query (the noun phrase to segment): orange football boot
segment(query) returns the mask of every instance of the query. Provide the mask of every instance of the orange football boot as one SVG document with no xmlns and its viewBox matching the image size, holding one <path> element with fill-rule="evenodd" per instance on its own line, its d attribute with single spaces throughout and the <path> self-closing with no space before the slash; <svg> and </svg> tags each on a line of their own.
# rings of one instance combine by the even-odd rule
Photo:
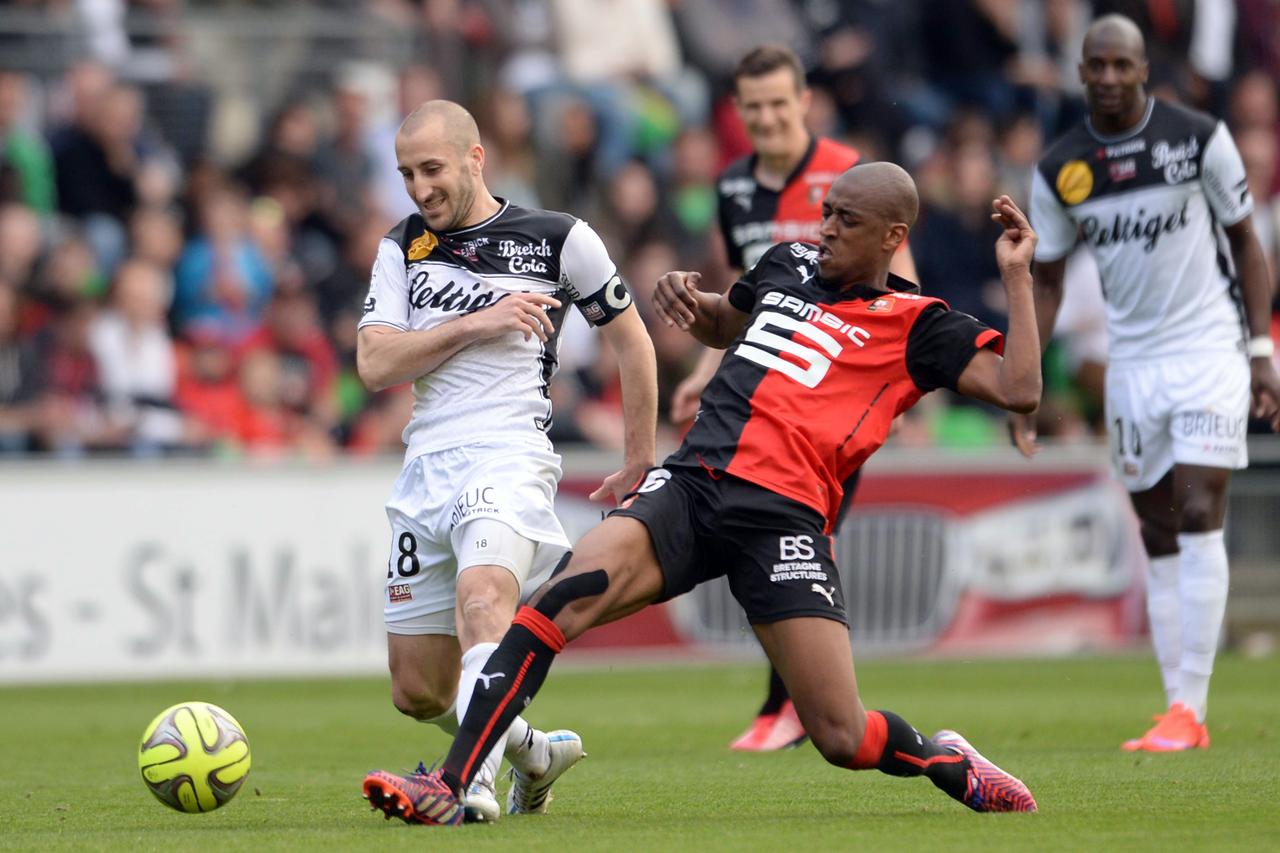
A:
<svg viewBox="0 0 1280 853">
<path fill-rule="evenodd" d="M 1175 702 L 1166 713 L 1155 716 L 1156 724 L 1140 738 L 1126 741 L 1122 744 L 1122 749 L 1129 751 L 1168 752 L 1209 748 L 1210 738 L 1206 725 L 1197 721 L 1194 712 L 1182 702 Z"/>
</svg>

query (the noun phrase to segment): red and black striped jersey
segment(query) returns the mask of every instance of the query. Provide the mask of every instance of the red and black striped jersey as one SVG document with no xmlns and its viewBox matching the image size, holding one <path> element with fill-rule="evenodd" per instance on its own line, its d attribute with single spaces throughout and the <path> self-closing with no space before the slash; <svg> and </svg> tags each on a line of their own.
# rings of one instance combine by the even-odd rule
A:
<svg viewBox="0 0 1280 853">
<path fill-rule="evenodd" d="M 699 414 L 680 448 L 664 464 L 703 467 L 745 479 L 816 509 L 833 525 L 845 482 L 886 439 L 893 419 L 931 390 L 956 387 L 959 377 L 980 347 L 1002 352 L 1003 336 L 969 315 L 949 309 L 944 301 L 909 292 L 913 285 L 890 274 L 890 292 L 859 284 L 837 289 L 817 277 L 816 248 L 799 242 L 774 245 L 730 290 L 728 297 L 735 308 L 751 315 L 742 332 L 727 349 L 725 359 L 702 395 Z"/>
<path fill-rule="evenodd" d="M 724 170 L 717 183 L 719 223 L 731 266 L 738 270 L 750 268 L 770 246 L 780 242 L 800 241 L 814 243 L 818 241 L 822 202 L 831 184 L 839 175 L 859 162 L 859 151 L 824 138 L 813 138 L 799 165 L 793 170 L 780 192 L 760 186 L 754 176 L 757 158 L 754 154 L 735 161 Z"/>
</svg>

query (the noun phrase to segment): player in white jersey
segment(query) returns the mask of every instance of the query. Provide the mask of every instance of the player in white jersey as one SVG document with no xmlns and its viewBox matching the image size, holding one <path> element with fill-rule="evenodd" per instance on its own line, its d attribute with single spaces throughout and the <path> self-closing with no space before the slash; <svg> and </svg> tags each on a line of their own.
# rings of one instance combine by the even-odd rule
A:
<svg viewBox="0 0 1280 853">
<path fill-rule="evenodd" d="M 1048 342 L 1061 297 L 1066 257 L 1080 240 L 1096 259 L 1104 289 L 1110 342 L 1105 404 L 1114 468 L 1131 495 L 1148 555 L 1147 600 L 1153 640 L 1168 706 L 1145 736 L 1124 743 L 1127 750 L 1176 751 L 1210 745 L 1205 719 L 1208 687 L 1227 598 L 1227 556 L 1222 531 L 1230 472 L 1247 465 L 1245 433 L 1252 395 L 1254 413 L 1280 427 L 1280 382 L 1270 358 L 1275 348 L 1268 332 L 1270 299 L 1266 263 L 1251 223 L 1252 206 L 1240 157 L 1224 123 L 1201 113 L 1157 101 L 1144 93 L 1148 70 L 1142 33 L 1130 19 L 1113 14 L 1096 20 L 1088 31 L 1079 68 L 1090 110 L 1089 118 L 1057 141 L 1039 162 L 1032 185 L 1031 222 L 1041 238 L 1035 254 L 1036 309 L 1042 342 Z M 1035 452 L 1033 421 L 1018 415 L 1011 424 L 1016 446 L 1028 457 Z"/>
<path fill-rule="evenodd" d="M 405 186 L 420 211 L 399 223 L 381 242 L 357 340 L 357 366 L 362 381 L 373 391 L 412 379 L 416 404 L 405 432 L 406 462 L 386 507 L 392 531 L 385 608 L 393 700 L 399 711 L 452 733 L 465 712 L 481 669 L 509 625 L 524 593 L 536 589 L 568 553 L 569 543 L 552 509 L 561 467 L 546 434 L 553 416 L 547 387 L 555 370 L 558 331 L 571 299 L 615 351 L 619 363 L 626 434 L 624 465 L 590 497 L 620 499 L 655 462 L 656 364 L 651 340 L 599 236 L 586 223 L 566 214 L 521 208 L 492 196 L 483 181 L 484 152 L 472 115 L 452 101 L 429 101 L 407 116 L 396 137 L 396 155 Z M 545 811 L 550 783 L 583 755 L 580 738 L 570 732 L 540 733 L 518 718 L 504 744 L 515 771 L 508 813 Z M 497 748 L 465 801 L 471 820 L 495 820 L 499 811 L 493 784 L 503 751 Z"/>
</svg>

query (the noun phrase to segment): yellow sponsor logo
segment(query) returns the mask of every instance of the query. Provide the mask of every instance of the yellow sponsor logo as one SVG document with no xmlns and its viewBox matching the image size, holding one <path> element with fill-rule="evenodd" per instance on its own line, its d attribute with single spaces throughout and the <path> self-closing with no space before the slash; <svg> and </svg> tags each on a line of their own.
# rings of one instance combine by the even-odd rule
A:
<svg viewBox="0 0 1280 853">
<path fill-rule="evenodd" d="M 1093 188 L 1093 175 L 1090 166 L 1082 160 L 1071 160 L 1064 164 L 1059 171 L 1056 180 L 1056 188 L 1059 195 L 1067 205 L 1079 204 L 1088 198 Z"/>
<path fill-rule="evenodd" d="M 413 261 L 420 260 L 428 256 L 438 243 L 437 237 L 430 232 L 426 232 L 410 243 L 407 253 L 408 260 Z"/>
</svg>

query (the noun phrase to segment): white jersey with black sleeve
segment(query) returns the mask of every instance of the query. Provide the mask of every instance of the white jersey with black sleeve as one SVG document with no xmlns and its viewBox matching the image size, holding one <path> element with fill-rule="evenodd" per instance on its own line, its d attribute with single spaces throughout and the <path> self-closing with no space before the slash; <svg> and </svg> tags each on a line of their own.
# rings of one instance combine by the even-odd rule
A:
<svg viewBox="0 0 1280 853">
<path fill-rule="evenodd" d="M 1098 134 L 1087 119 L 1050 147 L 1033 174 L 1030 219 L 1039 237 L 1035 260 L 1052 261 L 1064 258 L 1080 239 L 1097 261 L 1105 297 L 1111 361 L 1123 362 L 1216 351 L 1243 351 L 1245 336 L 1243 303 L 1223 227 L 1238 223 L 1253 211 L 1241 158 L 1225 124 L 1207 115 L 1151 98 L 1141 123 L 1126 134 L 1110 137 Z"/>
<path fill-rule="evenodd" d="M 496 215 L 472 227 L 449 232 L 431 232 L 417 213 L 405 218 L 381 240 L 360 326 L 383 325 L 406 331 L 427 330 L 488 306 L 515 292 L 550 294 L 561 301 L 561 308 L 547 311 L 556 333 L 547 342 L 515 332 L 467 345 L 430 372 L 414 380 L 414 413 L 404 432 L 408 460 L 425 453 L 481 442 L 498 441 L 533 442 L 549 448 L 546 434 L 553 418 L 548 386 L 557 366 L 558 334 L 571 300 L 591 325 L 604 325 L 630 306 L 632 299 L 600 237 L 584 222 L 564 213 L 522 208 L 504 201 Z"/>
</svg>

